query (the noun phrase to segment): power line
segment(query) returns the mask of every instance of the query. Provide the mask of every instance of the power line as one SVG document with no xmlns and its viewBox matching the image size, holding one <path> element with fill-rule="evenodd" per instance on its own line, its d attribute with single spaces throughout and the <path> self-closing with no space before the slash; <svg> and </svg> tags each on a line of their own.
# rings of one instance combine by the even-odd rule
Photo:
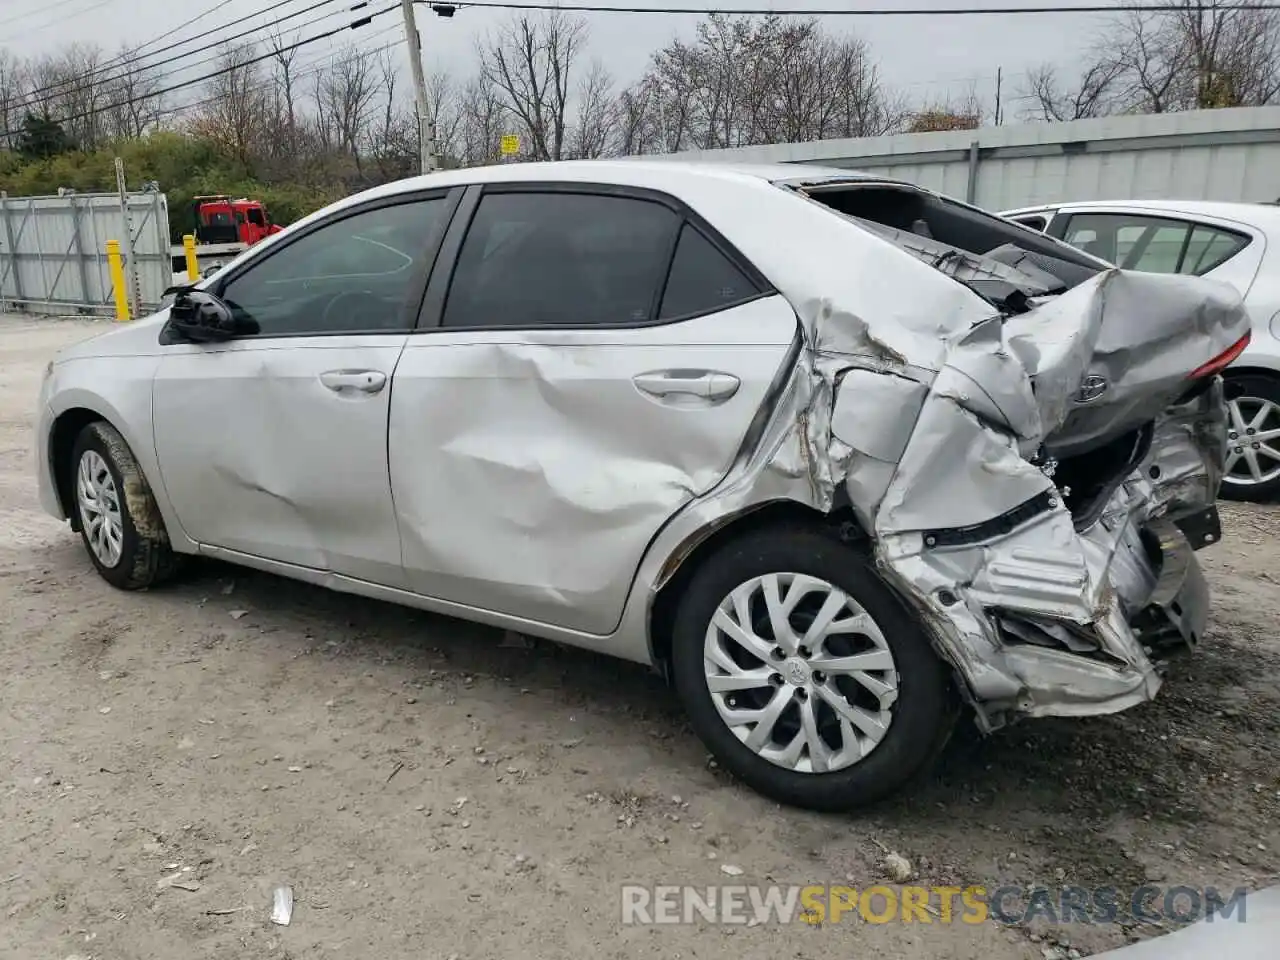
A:
<svg viewBox="0 0 1280 960">
<path fill-rule="evenodd" d="M 149 73 L 156 68 L 181 60 L 185 60 L 185 56 L 222 45 L 215 43 L 204 47 L 153 63 L 142 64 L 129 68 L 139 74 L 147 73 L 147 79 L 158 81 L 177 76 L 187 71 L 206 65 L 222 61 L 222 53 L 189 62 L 184 62 L 175 69 L 154 74 Z M 303 22 L 294 28 L 301 30 L 331 18 L 342 11 L 336 11 Z M 28 102 L 46 104 L 71 90 L 56 91 L 43 98 Z M 115 79 L 121 79 L 129 75 L 127 71 L 116 77 L 103 78 L 100 83 L 108 83 Z M 269 40 L 274 41 L 279 39 L 278 35 L 269 35 Z M 68 81 L 82 83 L 82 80 Z M 272 48 L 274 52 L 274 42 Z"/>
<path fill-rule="evenodd" d="M 139 64 L 139 68 L 160 66 L 183 59 L 190 55 L 208 50 L 298 17 L 332 3 L 337 0 L 318 0 L 309 6 L 271 21 L 217 40 L 198 48 L 192 49 L 153 63 Z M 119 64 L 108 63 L 75 77 L 29 91 L 30 102 L 47 103 L 52 97 L 39 98 L 39 94 L 55 91 L 55 95 L 80 86 L 93 77 L 117 69 Z M 268 10 L 260 10 L 254 13 L 152 51 L 146 56 L 153 56 L 179 47 L 261 15 Z M 334 15 L 335 11 L 299 25 L 305 27 Z M 359 0 L 349 8 L 354 11 L 368 6 L 369 0 Z M 112 79 L 120 79 L 121 75 Z"/>
<path fill-rule="evenodd" d="M 0 26 L 4 26 L 22 20 L 39 13 L 47 13 L 73 2 L 78 2 L 78 0 L 57 0 L 53 4 L 39 5 L 16 15 L 0 21 Z"/>
<path fill-rule="evenodd" d="M 377 17 L 399 9 L 397 4 L 379 10 L 353 22 L 275 49 L 269 53 L 253 57 L 190 80 L 184 81 L 147 94 L 148 97 L 156 97 L 195 85 L 275 57 L 279 55 L 337 35 L 347 30 L 353 30 L 370 22 Z M 56 123 L 61 124 L 89 118 L 107 111 L 128 106 L 128 101 L 107 104 L 82 113 L 54 119 Z M 2 130 L 0 137 L 12 136 L 20 131 Z"/>
<path fill-rule="evenodd" d="M 192 110 L 217 102 L 223 98 L 219 95 L 205 98 L 178 106 L 157 111 L 152 119 L 157 119 Z M 338 65 L 348 63 L 359 55 L 374 55 L 394 48 L 406 42 L 404 37 L 375 48 L 362 48 L 349 56 L 337 61 Z M 317 75 L 327 65 L 322 58 L 300 65 L 305 69 L 290 78 L 294 81 L 301 81 Z"/>
<path fill-rule="evenodd" d="M 964 7 L 872 8 L 817 8 L 786 10 L 768 7 L 741 8 L 629 7 L 576 4 L 567 5 L 541 0 L 471 0 L 455 3 L 438 0 L 413 0 L 449 17 L 454 10 L 469 8 L 604 13 L 683 15 L 802 16 L 808 17 L 937 16 L 972 16 L 1089 13 L 1169 13 L 1231 11 L 1280 11 L 1280 2 L 1273 0 L 1224 5 L 1220 2 L 1139 4 L 1135 3 L 1071 6 Z"/>
<path fill-rule="evenodd" d="M 67 15 L 62 15 L 46 22 L 27 29 L 24 33 L 20 34 L 20 39 L 45 30 L 64 21 Z M 104 6 L 113 0 L 97 0 L 97 2 L 92 3 L 88 6 L 74 12 L 74 15 L 82 15 Z M 39 12 L 47 12 L 51 8 L 47 8 Z"/>
<path fill-rule="evenodd" d="M 137 53 L 201 20 L 226 7 L 236 0 L 220 0 L 220 2 L 169 30 L 140 45 L 131 52 Z"/>
</svg>

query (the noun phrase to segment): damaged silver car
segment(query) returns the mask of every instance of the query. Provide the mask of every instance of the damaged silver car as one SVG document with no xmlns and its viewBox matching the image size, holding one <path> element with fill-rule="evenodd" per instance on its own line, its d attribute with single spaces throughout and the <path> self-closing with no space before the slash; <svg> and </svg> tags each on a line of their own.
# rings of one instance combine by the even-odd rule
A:
<svg viewBox="0 0 1280 960">
<path fill-rule="evenodd" d="M 41 390 L 38 435 L 42 503 L 80 532 L 94 566 L 118 588 L 150 587 L 173 574 L 184 555 L 202 554 L 341 590 L 474 620 L 660 667 L 672 680 L 697 732 L 726 769 L 774 799 L 817 809 L 849 808 L 888 795 L 924 769 L 964 713 L 988 732 L 1021 717 L 1093 715 L 1121 710 L 1157 694 L 1163 657 L 1202 639 L 1209 599 L 1194 551 L 1220 537 L 1214 504 L 1226 456 L 1221 371 L 1248 344 L 1249 324 L 1236 291 L 1210 280 L 1119 271 L 1053 239 L 910 185 L 809 166 L 744 167 L 642 160 L 519 165 L 449 172 L 381 187 L 330 206 L 255 247 L 151 317 L 69 349 L 50 364 Z"/>
</svg>

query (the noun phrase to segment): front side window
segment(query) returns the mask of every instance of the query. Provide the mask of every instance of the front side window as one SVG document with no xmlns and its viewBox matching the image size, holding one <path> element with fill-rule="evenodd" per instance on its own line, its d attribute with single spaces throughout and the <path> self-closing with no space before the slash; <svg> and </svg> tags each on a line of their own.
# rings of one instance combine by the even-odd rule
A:
<svg viewBox="0 0 1280 960">
<path fill-rule="evenodd" d="M 563 192 L 510 192 L 483 195 L 463 243 L 449 290 L 442 322 L 445 327 L 521 327 L 641 324 L 651 322 L 681 219 L 673 210 L 657 202 L 615 195 Z"/>
<path fill-rule="evenodd" d="M 447 205 L 443 197 L 410 202 L 361 212 L 321 227 L 267 256 L 227 282 L 219 293 L 239 320 L 262 336 L 341 333 L 406 329 L 411 326 L 408 298 L 419 293 L 422 261 L 442 224 Z"/>
</svg>

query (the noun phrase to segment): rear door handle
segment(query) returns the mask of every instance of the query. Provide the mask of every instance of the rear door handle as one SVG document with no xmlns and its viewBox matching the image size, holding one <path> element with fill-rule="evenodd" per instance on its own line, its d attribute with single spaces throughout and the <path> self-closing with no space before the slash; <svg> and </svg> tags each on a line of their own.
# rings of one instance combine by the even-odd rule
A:
<svg viewBox="0 0 1280 960">
<path fill-rule="evenodd" d="M 338 393 L 351 393 L 356 392 L 368 394 L 377 394 L 385 387 L 387 380 L 386 374 L 373 370 L 336 370 L 321 373 L 319 379 L 326 388 Z"/>
<path fill-rule="evenodd" d="M 736 393 L 740 385 L 740 379 L 730 374 L 712 371 L 686 370 L 670 370 L 646 373 L 635 376 L 633 380 L 638 389 L 653 396 L 662 397 L 680 394 L 715 400 L 727 399 Z"/>
</svg>

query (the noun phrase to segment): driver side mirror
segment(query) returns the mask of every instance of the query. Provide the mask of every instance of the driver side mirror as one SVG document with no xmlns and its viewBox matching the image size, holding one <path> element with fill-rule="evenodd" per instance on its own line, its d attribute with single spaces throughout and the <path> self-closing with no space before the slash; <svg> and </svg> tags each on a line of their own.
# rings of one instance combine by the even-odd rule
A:
<svg viewBox="0 0 1280 960">
<path fill-rule="evenodd" d="M 229 306 L 223 301 L 207 291 L 189 289 L 179 291 L 170 310 L 169 325 L 182 338 L 194 343 L 218 342 L 225 341 L 237 336 L 258 332 L 256 323 L 237 319 Z"/>
</svg>

